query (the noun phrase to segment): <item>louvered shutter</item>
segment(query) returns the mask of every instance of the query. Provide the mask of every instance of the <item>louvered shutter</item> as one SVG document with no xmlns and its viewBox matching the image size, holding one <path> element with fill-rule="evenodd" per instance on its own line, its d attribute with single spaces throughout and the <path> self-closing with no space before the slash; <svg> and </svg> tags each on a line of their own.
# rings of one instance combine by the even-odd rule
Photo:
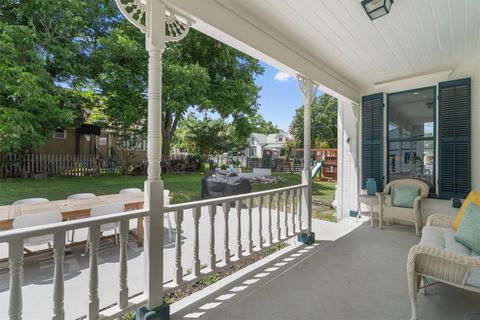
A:
<svg viewBox="0 0 480 320">
<path fill-rule="evenodd" d="M 471 190 L 471 79 L 467 78 L 439 83 L 439 133 L 439 196 L 445 198 L 465 198 Z"/>
<path fill-rule="evenodd" d="M 373 178 L 377 183 L 377 190 L 383 190 L 383 107 L 383 93 L 376 94 L 362 97 L 362 188 L 366 190 L 366 180 L 369 178 Z"/>
</svg>

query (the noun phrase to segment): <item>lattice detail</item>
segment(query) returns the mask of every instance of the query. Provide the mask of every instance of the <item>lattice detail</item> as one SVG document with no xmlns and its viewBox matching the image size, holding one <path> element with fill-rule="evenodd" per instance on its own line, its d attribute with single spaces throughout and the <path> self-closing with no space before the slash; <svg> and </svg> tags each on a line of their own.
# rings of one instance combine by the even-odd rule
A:
<svg viewBox="0 0 480 320">
<path fill-rule="evenodd" d="M 180 15 L 172 9 L 167 9 L 165 13 L 165 31 L 166 41 L 179 41 L 187 35 L 191 25 L 191 20 Z M 147 9 L 145 3 L 140 0 L 114 0 L 122 13 L 127 19 L 130 22 L 138 28 L 144 33 L 146 33 L 146 13 Z"/>
<path fill-rule="evenodd" d="M 191 20 L 181 16 L 172 9 L 168 9 L 166 13 L 165 22 L 165 32 L 167 41 L 179 41 L 183 39 L 187 35 L 191 25 Z"/>
<path fill-rule="evenodd" d="M 311 88 L 307 88 L 307 79 L 299 75 L 298 74 L 297 78 L 300 89 L 305 98 L 309 92 L 311 98 L 313 98 L 317 92 L 318 86 L 317 84 L 312 82 L 312 84 Z M 310 90 L 310 92 L 307 91 Z"/>
<path fill-rule="evenodd" d="M 144 33 L 146 32 L 146 28 L 145 24 L 146 18 L 146 5 L 140 0 L 115 0 L 117 6 L 126 18 L 130 22 L 138 28 Z"/>
</svg>

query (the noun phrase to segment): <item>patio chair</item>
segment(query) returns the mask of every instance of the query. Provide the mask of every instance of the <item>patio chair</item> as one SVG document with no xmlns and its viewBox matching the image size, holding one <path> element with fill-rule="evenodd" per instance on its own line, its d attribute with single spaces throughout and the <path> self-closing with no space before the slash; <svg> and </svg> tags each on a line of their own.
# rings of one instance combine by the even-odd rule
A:
<svg viewBox="0 0 480 320">
<path fill-rule="evenodd" d="M 414 223 L 417 237 L 420 235 L 419 231 L 422 225 L 422 220 L 420 206 L 420 201 L 428 196 L 429 188 L 424 182 L 416 179 L 399 179 L 391 182 L 387 184 L 383 192 L 377 192 L 376 194 L 379 199 L 379 226 L 381 230 L 383 218 L 388 219 L 388 218 L 405 220 Z M 403 189 L 404 188 L 418 188 L 418 196 L 416 196 L 411 207 L 409 206 L 394 206 L 395 202 L 395 188 Z"/>
<path fill-rule="evenodd" d="M 17 229 L 30 227 L 54 223 L 62 221 L 62 216 L 60 212 L 46 212 L 48 213 L 43 213 L 23 215 L 16 217 L 13 222 L 13 229 Z M 53 242 L 54 234 L 46 235 L 32 237 L 24 239 L 24 246 L 34 246 L 38 245 L 47 244 L 50 249 L 51 247 L 51 242 Z M 24 248 L 25 251 L 30 252 L 30 250 Z"/>
<path fill-rule="evenodd" d="M 126 188 L 121 190 L 120 189 L 119 194 L 132 193 L 142 192 L 143 191 L 139 188 Z"/>
<path fill-rule="evenodd" d="M 48 203 L 49 201 L 48 199 L 44 198 L 27 198 L 25 199 L 21 199 L 14 202 L 13 201 L 13 205 L 31 204 L 42 203 Z"/>
<path fill-rule="evenodd" d="M 109 204 L 97 206 L 92 208 L 90 213 L 90 217 L 96 217 L 115 213 L 119 213 L 124 211 L 124 204 L 113 203 L 115 204 Z M 101 234 L 107 231 L 114 231 L 115 240 L 115 244 L 118 245 L 118 229 L 119 225 L 117 221 L 112 223 L 101 224 L 100 230 Z M 87 242 L 85 251 L 85 255 L 88 252 L 90 244 L 90 229 L 87 238 Z"/>
<path fill-rule="evenodd" d="M 473 292 L 480 293 L 480 256 L 475 252 L 455 240 L 455 231 L 453 228 L 455 217 L 437 214 L 429 215 L 420 243 L 412 247 L 409 252 L 407 264 L 408 285 L 411 302 L 412 312 L 411 320 L 415 320 L 418 318 L 417 309 L 417 292 L 425 294 L 427 285 L 425 279 L 430 279 Z"/>
<path fill-rule="evenodd" d="M 95 194 L 91 193 L 79 193 L 77 194 L 73 194 L 67 197 L 68 200 L 82 199 L 95 198 L 96 196 Z M 75 228 L 71 232 L 71 237 L 70 242 L 73 243 L 74 241 Z M 74 220 L 72 219 L 67 219 L 70 220 Z"/>
<path fill-rule="evenodd" d="M 96 196 L 94 193 L 79 193 L 77 194 L 73 194 L 67 197 L 67 199 L 85 199 L 97 197 Z"/>
<path fill-rule="evenodd" d="M 172 224 L 169 213 L 165 213 L 163 218 L 167 220 L 169 236 L 169 240 L 171 243 L 172 239 Z M 119 191 L 119 194 L 142 192 L 142 190 L 138 188 L 126 188 Z M 170 200 L 169 195 L 170 191 L 168 190 L 164 190 L 164 205 L 168 205 L 170 204 Z"/>
</svg>

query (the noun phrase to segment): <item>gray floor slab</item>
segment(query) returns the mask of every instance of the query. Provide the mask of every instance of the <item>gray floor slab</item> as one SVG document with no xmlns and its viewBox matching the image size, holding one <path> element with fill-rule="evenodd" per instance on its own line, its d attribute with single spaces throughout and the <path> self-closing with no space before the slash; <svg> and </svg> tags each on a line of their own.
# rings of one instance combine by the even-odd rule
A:
<svg viewBox="0 0 480 320">
<path fill-rule="evenodd" d="M 25 319 L 51 319 L 53 300 L 53 258 L 51 253 L 43 256 L 25 259 L 24 268 L 23 299 L 23 314 Z M 67 319 L 74 319 L 85 315 L 88 310 L 89 256 L 84 254 L 85 246 L 81 245 L 73 249 L 72 254 L 65 257 L 64 267 L 65 287 L 65 310 Z M 99 253 L 99 288 L 100 306 L 104 307 L 116 302 L 118 295 L 118 282 L 119 266 L 118 262 L 119 248 L 113 241 L 107 240 L 101 242 Z M 144 287 L 143 282 L 144 259 L 143 248 L 139 248 L 131 238 L 128 244 L 128 282 L 130 295 L 142 292 Z M 185 210 L 184 215 L 184 221 L 182 225 L 182 263 L 185 273 L 191 268 L 193 259 L 194 231 L 193 216 L 191 210 Z M 210 237 L 210 229 L 208 208 L 204 207 L 200 218 L 199 233 L 200 245 L 199 254 L 202 265 L 207 263 Z M 175 246 L 175 229 L 172 241 L 168 238 L 167 227 L 167 222 L 165 219 L 164 234 L 164 281 L 172 280 L 174 272 Z M 8 314 L 9 288 L 9 274 L 8 263 L 0 263 L 0 310 L 0 319 L 6 319 Z M 225 221 L 222 207 L 218 207 L 215 222 L 215 252 L 218 260 L 223 257 Z M 232 254 L 235 247 L 237 231 L 237 221 L 235 209 L 232 208 L 228 218 L 230 234 L 228 242 Z M 248 217 L 247 209 L 242 210 L 241 228 L 241 237 L 244 249 L 247 243 Z M 252 236 L 255 247 L 258 243 L 258 236 L 259 216 L 257 208 L 254 207 L 252 217 Z M 262 232 L 265 236 L 268 232 L 267 215 L 267 210 L 262 210 Z M 75 231 L 75 241 L 85 240 L 87 236 L 87 229 Z M 8 257 L 8 246 L 3 242 L 0 246 L 0 258 Z M 277 212 L 273 209 L 272 216 L 273 232 L 277 223 Z M 32 250 L 45 249 L 46 246 L 28 248 Z M 130 226 L 133 230 L 136 226 L 136 221 L 131 221 Z M 284 219 L 283 213 L 279 218 L 282 224 Z M 350 230 L 352 226 L 347 226 L 346 233 Z M 169 215 L 173 224 L 173 213 Z M 289 225 L 291 220 L 289 215 L 288 220 Z M 305 214 L 302 221 L 306 221 Z"/>
<path fill-rule="evenodd" d="M 241 279 L 217 294 L 200 301 L 176 314 L 174 319 L 251 319 L 267 320 L 314 319 L 354 320 L 365 319 L 410 319 L 410 306 L 407 288 L 406 263 L 409 248 L 419 241 L 412 227 L 397 225 L 386 227 L 385 230 L 371 229 L 367 223 L 347 235 L 333 242 L 321 242 L 307 250 L 303 249 L 287 258 L 274 262 L 257 273 Z M 419 319 L 463 319 L 465 312 L 480 311 L 480 295 L 440 284 L 429 288 L 429 294 L 419 297 Z"/>
</svg>

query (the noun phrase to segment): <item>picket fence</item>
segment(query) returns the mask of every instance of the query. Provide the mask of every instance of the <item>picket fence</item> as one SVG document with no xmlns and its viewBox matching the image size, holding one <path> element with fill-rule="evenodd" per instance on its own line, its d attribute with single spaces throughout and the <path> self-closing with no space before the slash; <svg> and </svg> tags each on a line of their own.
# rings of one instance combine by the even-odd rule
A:
<svg viewBox="0 0 480 320">
<path fill-rule="evenodd" d="M 60 175 L 77 176 L 84 176 L 111 173 L 121 173 L 121 166 L 112 161 L 107 162 L 106 160 L 100 159 L 94 155 L 51 154 L 33 154 L 19 155 L 9 154 L 0 157 L 0 178 L 17 177 L 39 177 Z"/>
</svg>

